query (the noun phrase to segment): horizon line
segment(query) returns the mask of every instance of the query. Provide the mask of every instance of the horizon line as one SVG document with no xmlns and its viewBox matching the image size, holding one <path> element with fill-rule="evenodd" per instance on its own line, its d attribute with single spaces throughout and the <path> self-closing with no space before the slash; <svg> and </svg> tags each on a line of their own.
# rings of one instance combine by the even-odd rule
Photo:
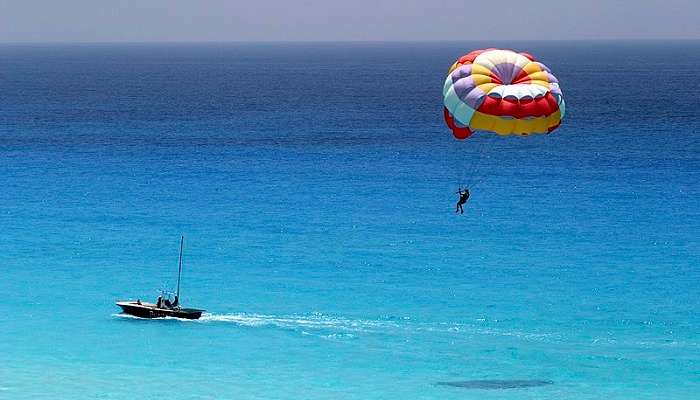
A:
<svg viewBox="0 0 700 400">
<path fill-rule="evenodd" d="M 0 45 L 72 45 L 95 44 L 101 45 L 118 44 L 346 44 L 361 43 L 372 44 L 429 43 L 454 43 L 477 42 L 599 42 L 687 42 L 700 41 L 700 38 L 682 37 L 675 38 L 580 38 L 558 39 L 483 39 L 485 38 L 460 40 L 452 39 L 412 39 L 390 40 L 146 40 L 132 41 L 124 40 L 102 41 L 0 41 Z"/>
</svg>

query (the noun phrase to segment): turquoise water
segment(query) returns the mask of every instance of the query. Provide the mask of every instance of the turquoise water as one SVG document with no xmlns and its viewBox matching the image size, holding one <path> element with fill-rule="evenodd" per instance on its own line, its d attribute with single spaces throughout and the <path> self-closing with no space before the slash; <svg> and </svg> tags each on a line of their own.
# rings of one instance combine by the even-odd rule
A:
<svg viewBox="0 0 700 400">
<path fill-rule="evenodd" d="M 0 398 L 209 399 L 694 399 L 700 389 L 700 213 L 697 200 L 700 193 L 700 113 L 697 98 L 700 51 L 699 42 L 614 42 L 530 43 L 495 43 L 532 52 L 551 67 L 561 82 L 567 102 L 567 120 L 552 136 L 503 139 L 482 136 L 457 144 L 441 120 L 441 88 L 447 68 L 463 52 L 494 43 L 354 44 L 1 46 L 0 56 Z M 186 235 L 182 301 L 208 310 L 200 321 L 141 320 L 118 315 L 114 300 L 137 297 L 154 300 L 159 289 L 175 287 L 179 234 Z M 441 381 L 535 380 L 553 383 L 535 387 L 489 390 L 436 385 Z M 453 214 L 458 184 L 474 185 L 464 217 Z"/>
</svg>

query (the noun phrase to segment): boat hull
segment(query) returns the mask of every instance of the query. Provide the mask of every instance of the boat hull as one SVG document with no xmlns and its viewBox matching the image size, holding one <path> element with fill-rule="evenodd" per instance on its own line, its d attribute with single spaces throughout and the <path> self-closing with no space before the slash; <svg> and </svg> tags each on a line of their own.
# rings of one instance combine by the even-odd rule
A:
<svg viewBox="0 0 700 400">
<path fill-rule="evenodd" d="M 165 318 L 167 317 L 189 319 L 199 319 L 205 310 L 185 308 L 179 308 L 171 309 L 158 307 L 154 304 L 133 302 L 134 301 L 119 301 L 115 304 L 120 307 L 124 313 L 141 318 Z"/>
</svg>

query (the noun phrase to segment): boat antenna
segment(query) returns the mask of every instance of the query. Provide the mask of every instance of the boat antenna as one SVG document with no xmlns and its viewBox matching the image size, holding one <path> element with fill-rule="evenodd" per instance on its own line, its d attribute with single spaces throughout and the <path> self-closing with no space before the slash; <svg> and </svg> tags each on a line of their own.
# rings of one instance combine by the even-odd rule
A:
<svg viewBox="0 0 700 400">
<path fill-rule="evenodd" d="M 184 235 L 182 235 L 181 238 L 180 250 L 179 257 L 179 268 L 178 272 L 177 289 L 176 295 L 179 303 L 180 293 L 180 283 L 182 267 L 183 243 L 184 245 Z"/>
</svg>

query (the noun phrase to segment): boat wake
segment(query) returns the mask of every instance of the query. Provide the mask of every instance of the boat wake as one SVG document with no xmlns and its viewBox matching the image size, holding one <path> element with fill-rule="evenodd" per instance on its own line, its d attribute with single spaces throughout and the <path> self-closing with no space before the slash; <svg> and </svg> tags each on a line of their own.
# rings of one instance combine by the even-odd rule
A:
<svg viewBox="0 0 700 400">
<path fill-rule="evenodd" d="M 485 389 L 489 390 L 508 389 L 515 389 L 530 388 L 555 384 L 553 381 L 545 380 L 467 380 L 465 381 L 437 382 L 436 385 L 441 386 L 447 386 L 468 389 Z"/>
<path fill-rule="evenodd" d="M 299 315 L 280 316 L 248 313 L 216 314 L 205 313 L 198 321 L 202 323 L 230 323 L 247 327 L 272 327 L 302 331 L 304 333 L 323 331 L 333 332 L 328 337 L 352 337 L 351 333 L 379 333 L 399 326 L 390 321 L 370 320 L 359 320 L 330 316 L 318 313 Z"/>
<path fill-rule="evenodd" d="M 419 322 L 406 317 L 388 317 L 381 319 L 354 319 L 317 313 L 285 315 L 272 315 L 252 313 L 231 313 L 221 314 L 204 312 L 200 319 L 195 320 L 170 317 L 156 318 L 161 321 L 178 321 L 199 324 L 230 324 L 242 327 L 257 328 L 272 328 L 296 332 L 303 335 L 310 335 L 332 340 L 351 339 L 356 338 L 361 335 L 390 335 L 394 334 L 401 335 L 442 334 L 452 336 L 486 335 L 491 336 L 509 336 L 528 341 L 549 341 L 558 339 L 556 335 L 545 333 L 524 332 L 515 330 L 499 329 L 483 326 L 478 320 L 471 324 L 439 322 Z M 113 315 L 114 317 L 137 320 L 150 320 L 122 313 Z"/>
</svg>

